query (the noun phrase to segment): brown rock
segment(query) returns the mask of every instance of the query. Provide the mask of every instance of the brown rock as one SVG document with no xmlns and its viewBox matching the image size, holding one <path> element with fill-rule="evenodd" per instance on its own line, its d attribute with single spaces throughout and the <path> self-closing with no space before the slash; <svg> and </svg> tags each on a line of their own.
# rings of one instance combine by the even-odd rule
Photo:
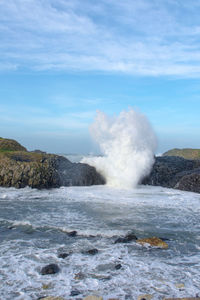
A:
<svg viewBox="0 0 200 300">
<path fill-rule="evenodd" d="M 159 238 L 155 237 L 150 237 L 152 238 L 146 238 L 137 240 L 137 244 L 138 243 L 142 245 L 149 244 L 150 246 L 157 247 L 164 249 L 167 249 L 168 248 L 168 244 L 164 242 L 164 241 Z"/>
<path fill-rule="evenodd" d="M 153 296 L 149 294 L 146 294 L 138 296 L 138 299 L 136 300 L 151 300 Z"/>
<path fill-rule="evenodd" d="M 90 295 L 85 297 L 84 296 L 83 300 L 103 300 L 103 298 L 98 296 L 92 295 Z"/>
</svg>

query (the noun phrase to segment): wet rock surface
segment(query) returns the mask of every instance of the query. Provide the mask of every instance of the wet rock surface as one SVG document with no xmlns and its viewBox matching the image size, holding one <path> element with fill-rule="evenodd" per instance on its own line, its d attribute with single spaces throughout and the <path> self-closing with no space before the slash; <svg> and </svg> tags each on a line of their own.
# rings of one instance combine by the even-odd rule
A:
<svg viewBox="0 0 200 300">
<path fill-rule="evenodd" d="M 186 191 L 196 192 L 200 193 L 200 160 L 193 160 L 185 159 L 181 157 L 171 156 L 164 156 L 162 157 L 156 157 L 154 165 L 151 172 L 149 176 L 144 179 L 141 183 L 156 186 L 161 186 L 169 188 L 174 188 Z"/>
<path fill-rule="evenodd" d="M 54 188 L 62 186 L 82 186 L 104 184 L 105 182 L 102 176 L 96 172 L 95 168 L 88 165 L 87 164 L 75 163 L 70 162 L 67 158 L 57 155 L 40 152 L 29 152 L 22 146 L 18 142 L 0 138 L 0 186 L 5 187 L 12 187 L 21 188 L 28 186 L 39 189 L 46 188 Z"/>
<path fill-rule="evenodd" d="M 70 253 L 60 253 L 58 256 L 58 258 L 60 258 L 64 259 L 70 255 Z"/>
<path fill-rule="evenodd" d="M 94 248 L 95 249 L 90 249 L 84 252 L 83 253 L 83 254 L 94 255 L 98 253 L 98 249 Z"/>
<path fill-rule="evenodd" d="M 40 270 L 41 275 L 46 275 L 55 274 L 59 272 L 60 271 L 60 267 L 59 269 L 58 265 L 54 264 L 50 264 L 45 266 L 41 269 L 41 272 Z"/>
<path fill-rule="evenodd" d="M 117 243 L 126 243 L 137 240 L 137 238 L 134 233 L 130 232 L 132 233 L 128 233 L 125 237 L 120 237 L 116 239 L 114 243 L 116 244 Z"/>
<path fill-rule="evenodd" d="M 151 238 L 146 238 L 137 240 L 137 244 L 138 243 L 142 245 L 145 245 L 146 244 L 153 247 L 157 247 L 159 248 L 166 249 L 168 248 L 168 244 L 159 238 L 155 237 L 149 237 Z"/>
</svg>

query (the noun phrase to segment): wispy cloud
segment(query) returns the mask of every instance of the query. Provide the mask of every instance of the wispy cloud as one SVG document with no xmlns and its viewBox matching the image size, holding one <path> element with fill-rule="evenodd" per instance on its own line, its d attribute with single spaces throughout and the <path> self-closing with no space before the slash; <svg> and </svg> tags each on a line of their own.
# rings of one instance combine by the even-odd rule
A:
<svg viewBox="0 0 200 300">
<path fill-rule="evenodd" d="M 152 0 L 142 0 L 138 1 L 126 0 L 122 1 L 108 0 L 100 0 L 96 3 L 91 0 L 72 0 L 59 0 L 55 1 L 49 0 L 0 0 L 0 36 L 1 40 L 0 49 L 0 69 L 6 69 L 29 68 L 35 71 L 51 70 L 66 71 L 91 71 L 118 72 L 139 75 L 149 75 L 153 76 L 166 75 L 200 77 L 200 44 L 199 40 L 200 30 L 200 21 L 199 17 L 200 9 L 198 1 L 190 0 L 189 5 L 187 0 L 168 0 L 164 1 Z"/>
<path fill-rule="evenodd" d="M 20 111 L 14 107 L 7 105 L 1 105 L 0 109 L 1 117 L 1 123 L 5 125 L 14 126 L 17 128 L 24 128 L 26 131 L 28 127 L 32 131 L 40 129 L 41 130 L 45 130 L 49 132 L 53 131 L 62 132 L 64 131 L 65 133 L 79 129 L 79 131 L 87 129 L 89 125 L 93 119 L 95 115 L 95 111 L 86 111 L 66 112 L 60 112 L 55 116 L 51 111 L 33 107 L 34 106 L 21 106 Z"/>
</svg>

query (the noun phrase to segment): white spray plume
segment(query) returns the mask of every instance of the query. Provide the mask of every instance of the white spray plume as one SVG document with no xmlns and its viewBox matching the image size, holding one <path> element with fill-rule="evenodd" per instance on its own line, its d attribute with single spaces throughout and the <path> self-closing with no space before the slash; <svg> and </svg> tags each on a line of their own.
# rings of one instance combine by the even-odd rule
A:
<svg viewBox="0 0 200 300">
<path fill-rule="evenodd" d="M 103 157 L 84 158 L 82 162 L 86 163 L 96 168 L 98 172 L 102 174 L 106 180 L 107 185 L 125 188 L 132 188 L 137 186 L 137 185 L 144 176 L 148 175 L 154 162 L 154 152 L 156 148 L 156 137 L 149 122 L 145 116 L 131 109 L 128 111 L 122 111 L 118 116 L 110 117 L 98 110 L 96 118 L 90 129 L 92 136 L 99 145 L 103 155 Z"/>
</svg>

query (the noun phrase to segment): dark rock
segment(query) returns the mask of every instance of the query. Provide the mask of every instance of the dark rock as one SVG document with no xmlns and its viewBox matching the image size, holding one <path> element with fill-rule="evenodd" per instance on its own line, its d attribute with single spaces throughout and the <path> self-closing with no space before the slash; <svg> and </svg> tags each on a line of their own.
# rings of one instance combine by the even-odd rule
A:
<svg viewBox="0 0 200 300">
<path fill-rule="evenodd" d="M 58 258 L 60 258 L 64 259 L 70 255 L 69 253 L 60 253 L 58 256 Z"/>
<path fill-rule="evenodd" d="M 75 163 L 70 162 L 67 158 L 61 156 L 39 152 L 29 152 L 21 145 L 14 141 L 0 138 L 0 186 L 21 188 L 28 186 L 39 189 L 46 188 L 54 188 L 62 186 L 80 186 L 104 184 L 106 182 L 101 175 L 96 172 L 95 168 L 88 165 L 87 164 Z"/>
<path fill-rule="evenodd" d="M 59 272 L 60 270 L 58 266 L 59 265 L 54 264 L 50 264 L 46 266 L 41 269 L 41 274 L 44 275 L 54 274 Z"/>
<path fill-rule="evenodd" d="M 122 265 L 121 264 L 117 264 L 116 266 L 115 264 L 115 269 L 118 270 L 122 268 Z"/>
<path fill-rule="evenodd" d="M 200 171 L 198 170 L 197 172 L 197 169 L 194 173 L 183 176 L 180 180 L 176 185 L 175 188 L 177 188 L 181 190 L 194 192 L 199 193 L 200 193 Z"/>
<path fill-rule="evenodd" d="M 94 248 L 95 249 L 91 249 L 84 252 L 85 254 L 94 255 L 98 253 L 98 249 Z"/>
<path fill-rule="evenodd" d="M 76 296 L 81 294 L 81 292 L 77 290 L 72 290 L 70 296 Z"/>
<path fill-rule="evenodd" d="M 142 182 L 144 184 L 167 187 L 170 188 L 175 188 L 187 191 L 200 192 L 199 177 L 200 179 L 200 160 L 191 160 L 185 159 L 181 157 L 171 156 L 165 156 L 161 157 L 156 157 L 154 165 L 151 172 L 149 176 L 145 178 Z"/>
<path fill-rule="evenodd" d="M 130 242 L 134 240 L 137 240 L 137 238 L 134 233 L 130 232 L 132 233 L 128 233 L 125 237 L 120 237 L 116 239 L 114 243 L 116 244 L 117 243 L 126 243 Z"/>
<path fill-rule="evenodd" d="M 75 237 L 77 235 L 77 231 L 73 231 L 66 233 L 69 235 L 67 236 Z"/>
</svg>

